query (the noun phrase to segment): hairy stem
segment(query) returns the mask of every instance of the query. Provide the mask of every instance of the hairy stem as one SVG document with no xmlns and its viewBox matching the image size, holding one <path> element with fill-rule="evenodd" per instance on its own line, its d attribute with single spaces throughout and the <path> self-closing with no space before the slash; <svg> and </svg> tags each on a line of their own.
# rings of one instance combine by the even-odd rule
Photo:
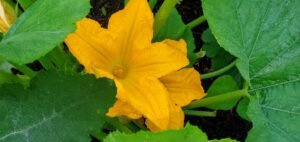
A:
<svg viewBox="0 0 300 142">
<path fill-rule="evenodd" d="M 248 92 L 246 90 L 242 89 L 242 90 L 233 91 L 233 92 L 226 93 L 216 96 L 214 96 L 210 97 L 195 101 L 185 107 L 184 109 L 192 109 L 202 107 L 209 105 L 218 103 L 234 99 L 242 97 L 248 96 Z"/>
<path fill-rule="evenodd" d="M 154 35 L 156 35 L 165 24 L 171 12 L 174 8 L 177 3 L 178 0 L 165 0 L 162 5 L 158 11 L 155 16 L 154 31 Z"/>
<path fill-rule="evenodd" d="M 201 77 L 202 80 L 218 76 L 224 73 L 233 68 L 236 64 L 238 60 L 236 60 L 234 61 L 228 65 L 216 71 L 205 74 L 202 74 Z"/>
<path fill-rule="evenodd" d="M 216 111 L 205 111 L 191 110 L 184 110 L 184 113 L 187 115 L 193 116 L 204 117 L 215 117 L 216 115 Z"/>
<path fill-rule="evenodd" d="M 206 18 L 203 16 L 201 16 L 196 19 L 187 24 L 187 27 L 191 29 L 192 29 L 197 26 L 201 24 L 206 21 Z"/>
</svg>

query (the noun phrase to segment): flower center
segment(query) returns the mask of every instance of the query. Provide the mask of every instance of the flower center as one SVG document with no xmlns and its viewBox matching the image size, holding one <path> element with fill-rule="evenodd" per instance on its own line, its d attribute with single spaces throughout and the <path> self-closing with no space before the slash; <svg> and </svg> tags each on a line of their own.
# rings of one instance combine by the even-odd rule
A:
<svg viewBox="0 0 300 142">
<path fill-rule="evenodd" d="M 112 73 L 115 77 L 120 79 L 124 79 L 127 75 L 128 74 L 127 69 L 126 69 L 122 67 L 115 67 L 112 71 Z"/>
</svg>

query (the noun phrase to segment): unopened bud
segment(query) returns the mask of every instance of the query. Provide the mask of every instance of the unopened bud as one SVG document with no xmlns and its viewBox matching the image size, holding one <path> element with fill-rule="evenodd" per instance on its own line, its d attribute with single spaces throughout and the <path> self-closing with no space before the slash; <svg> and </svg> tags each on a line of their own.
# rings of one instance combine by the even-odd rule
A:
<svg viewBox="0 0 300 142">
<path fill-rule="evenodd" d="M 0 0 L 0 32 L 2 33 L 6 33 L 9 29 L 16 19 L 17 18 L 17 14 L 13 6 L 6 0 Z"/>
</svg>

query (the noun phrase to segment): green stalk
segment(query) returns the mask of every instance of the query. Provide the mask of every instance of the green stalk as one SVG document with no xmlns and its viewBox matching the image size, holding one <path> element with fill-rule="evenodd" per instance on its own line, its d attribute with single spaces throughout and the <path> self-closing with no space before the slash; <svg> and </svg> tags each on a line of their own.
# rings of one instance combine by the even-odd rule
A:
<svg viewBox="0 0 300 142">
<path fill-rule="evenodd" d="M 184 113 L 187 115 L 193 116 L 204 117 L 216 117 L 216 111 L 211 111 L 213 112 L 209 111 L 205 111 L 191 110 L 184 110 Z"/>
<path fill-rule="evenodd" d="M 226 72 L 235 66 L 238 60 L 236 60 L 234 61 L 228 65 L 216 71 L 205 74 L 202 74 L 201 77 L 202 80 L 218 76 Z"/>
<path fill-rule="evenodd" d="M 13 63 L 9 63 L 11 64 L 17 69 L 23 73 L 25 75 L 31 78 L 33 78 L 36 74 L 36 72 L 32 70 L 32 69 L 25 65 L 18 65 Z"/>
<path fill-rule="evenodd" d="M 158 11 L 155 16 L 154 31 L 154 35 L 156 35 L 165 24 L 171 12 L 174 8 L 177 3 L 177 0 L 165 0 L 162 5 Z"/>
<path fill-rule="evenodd" d="M 64 63 L 67 59 L 66 55 L 64 54 L 66 54 L 63 50 L 63 45 L 59 45 L 59 46 L 53 49 L 48 55 L 49 57 L 56 66 L 57 67 L 62 69 L 63 67 L 64 69 Z"/>
<path fill-rule="evenodd" d="M 64 45 L 61 44 L 59 45 L 55 48 L 47 55 L 51 60 L 56 67 L 61 70 L 68 71 L 72 71 L 76 68 L 77 64 L 78 63 L 73 61 L 71 56 L 65 51 L 64 50 Z"/>
<path fill-rule="evenodd" d="M 206 18 L 203 16 L 201 16 L 196 19 L 187 24 L 187 27 L 191 29 L 192 29 L 197 26 L 201 24 L 206 21 Z"/>
<path fill-rule="evenodd" d="M 157 4 L 157 0 L 149 0 L 149 4 L 151 9 L 153 10 L 156 4 Z"/>
<path fill-rule="evenodd" d="M 192 109 L 202 107 L 209 105 L 218 103 L 234 99 L 242 97 L 248 96 L 248 92 L 244 89 L 240 90 L 234 91 L 233 92 L 225 93 L 221 95 L 215 96 L 210 97 L 195 101 L 183 108 L 186 109 Z"/>
<path fill-rule="evenodd" d="M 44 57 L 42 57 L 38 60 L 44 68 L 46 70 L 52 69 L 55 68 L 53 64 L 50 59 L 46 56 Z"/>
</svg>

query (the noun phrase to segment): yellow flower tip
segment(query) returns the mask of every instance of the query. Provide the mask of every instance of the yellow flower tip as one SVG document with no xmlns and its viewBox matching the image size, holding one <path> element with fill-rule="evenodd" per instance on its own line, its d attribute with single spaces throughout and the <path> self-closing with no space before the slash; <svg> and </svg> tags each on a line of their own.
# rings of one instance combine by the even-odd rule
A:
<svg viewBox="0 0 300 142">
<path fill-rule="evenodd" d="M 0 0 L 0 32 L 5 33 L 7 32 L 16 19 L 17 18 L 17 14 L 14 8 L 11 4 L 4 0 Z"/>
<path fill-rule="evenodd" d="M 117 100 L 116 102 L 109 110 L 106 114 L 107 116 L 112 117 L 125 117 L 131 119 L 139 119 L 143 116 L 131 106 L 127 103 L 123 101 Z"/>
<path fill-rule="evenodd" d="M 176 40 L 167 39 L 163 41 L 163 42 L 169 46 L 174 48 L 175 49 L 179 50 L 180 51 L 184 54 L 187 55 L 187 45 L 184 39 L 181 39 L 177 41 Z"/>
</svg>

